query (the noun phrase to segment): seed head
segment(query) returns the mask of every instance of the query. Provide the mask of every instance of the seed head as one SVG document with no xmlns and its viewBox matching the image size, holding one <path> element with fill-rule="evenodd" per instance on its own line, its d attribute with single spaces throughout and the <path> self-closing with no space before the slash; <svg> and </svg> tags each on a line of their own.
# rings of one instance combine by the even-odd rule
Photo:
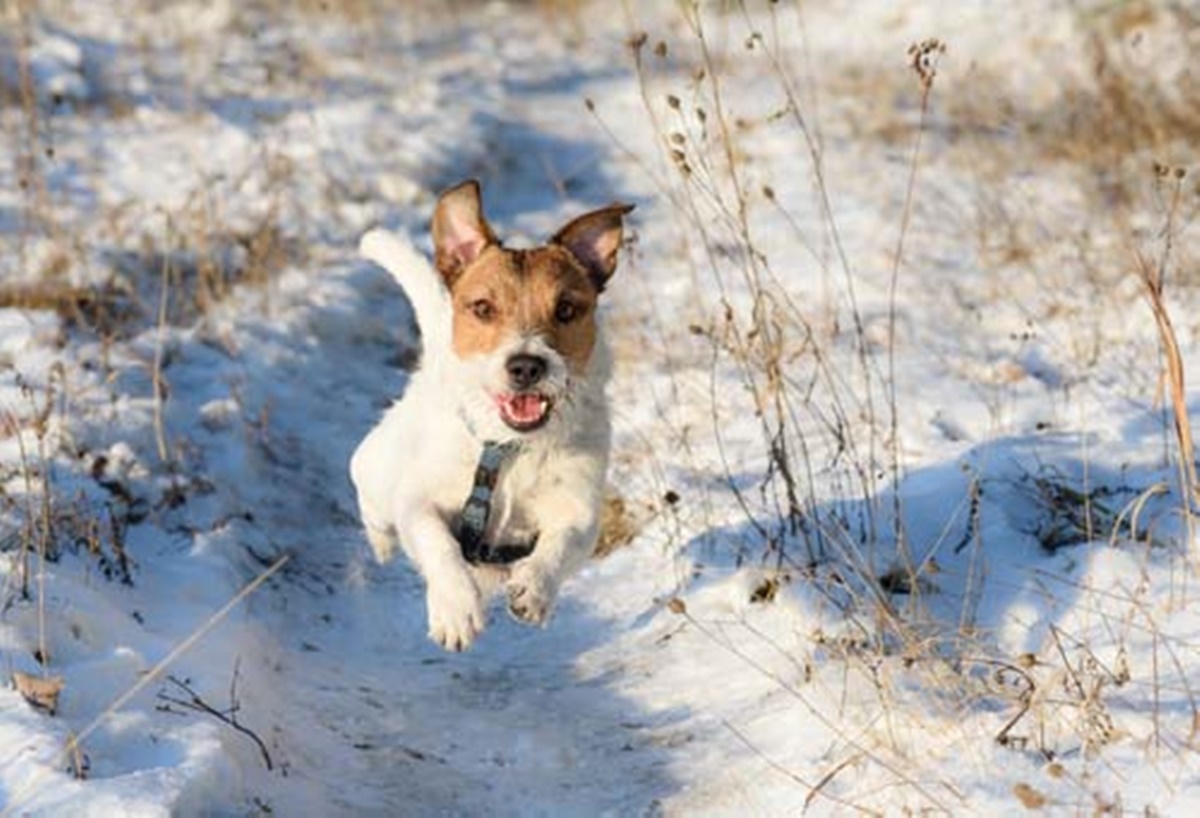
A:
<svg viewBox="0 0 1200 818">
<path fill-rule="evenodd" d="M 930 38 L 921 42 L 910 45 L 908 52 L 910 59 L 910 66 L 917 75 L 923 87 L 927 90 L 931 87 L 935 77 L 939 60 L 946 52 L 946 45 L 936 38 Z"/>
</svg>

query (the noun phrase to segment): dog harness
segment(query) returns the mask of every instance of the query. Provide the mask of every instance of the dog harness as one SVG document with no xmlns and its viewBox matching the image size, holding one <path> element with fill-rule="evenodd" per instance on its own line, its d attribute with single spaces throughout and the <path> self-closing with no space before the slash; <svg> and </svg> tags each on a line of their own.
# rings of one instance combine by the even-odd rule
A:
<svg viewBox="0 0 1200 818">
<path fill-rule="evenodd" d="M 536 537 L 529 544 L 488 544 L 484 538 L 491 511 L 493 497 L 501 469 L 521 448 L 521 443 L 515 439 L 502 443 L 485 441 L 475 473 L 473 485 L 459 516 L 458 538 L 464 558 L 470 563 L 500 565 L 512 563 L 531 554 L 536 544 Z"/>
</svg>

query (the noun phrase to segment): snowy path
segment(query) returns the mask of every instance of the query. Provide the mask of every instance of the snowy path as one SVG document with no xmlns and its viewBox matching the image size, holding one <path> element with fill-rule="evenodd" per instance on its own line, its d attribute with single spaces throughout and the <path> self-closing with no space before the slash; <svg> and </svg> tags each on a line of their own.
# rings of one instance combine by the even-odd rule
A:
<svg viewBox="0 0 1200 818">
<path fill-rule="evenodd" d="M 293 768 L 287 780 L 273 779 L 270 802 L 289 815 L 317 800 L 337 809 L 396 811 L 411 814 L 442 812 L 527 814 L 531 801 L 548 815 L 568 810 L 638 812 L 663 788 L 661 762 L 637 735 L 642 718 L 599 680 L 581 680 L 574 666 L 581 652 L 604 642 L 610 627 L 569 593 L 551 628 L 543 633 L 523 628 L 496 608 L 491 628 L 475 649 L 463 656 L 444 654 L 426 638 L 422 585 L 403 563 L 380 569 L 363 563 L 361 541 L 345 479 L 346 455 L 373 415 L 369 401 L 358 399 L 326 417 L 309 416 L 304 438 L 321 446 L 299 446 L 292 467 L 272 477 L 280 506 L 273 510 L 275 536 L 294 544 L 295 559 L 285 579 L 252 603 L 255 618 L 267 624 L 258 678 L 247 678 L 248 688 L 270 693 L 281 760 Z M 277 381 L 282 391 L 320 395 L 378 395 L 380 372 L 390 351 L 377 344 L 323 344 L 305 361 Z M 329 506 L 334 495 L 333 524 L 313 529 L 311 508 Z M 590 591 L 598 595 L 621 595 L 624 579 L 614 575 Z M 629 599 L 634 614 L 650 600 Z M 348 361 L 367 362 L 349 370 Z"/>
<path fill-rule="evenodd" d="M 264 781 L 269 801 L 279 814 L 297 814 L 323 802 L 330 810 L 400 814 L 647 814 L 672 785 L 649 718 L 612 690 L 609 677 L 589 678 L 577 668 L 580 655 L 609 643 L 613 632 L 654 604 L 650 596 L 633 595 L 623 572 L 591 570 L 569 588 L 554 621 L 546 631 L 529 630 L 510 619 L 498 601 L 489 630 L 469 655 L 446 655 L 426 639 L 422 583 L 402 561 L 382 569 L 363 563 L 362 539 L 345 476 L 348 454 L 378 414 L 378 405 L 398 379 L 387 363 L 397 351 L 373 337 L 324 333 L 304 357 L 270 373 L 279 395 L 312 395 L 300 429 L 283 431 L 297 441 L 287 466 L 272 473 L 276 538 L 295 543 L 290 575 L 252 606 L 270 636 L 258 678 L 247 683 L 273 697 L 281 760 L 292 767 L 288 778 Z M 526 220 L 530 234 L 543 235 L 581 208 L 619 197 L 600 175 L 601 149 L 551 128 L 583 113 L 580 89 L 573 82 L 541 77 L 534 62 L 505 66 L 503 118 L 486 126 L 487 155 L 468 160 L 460 173 L 483 177 L 490 218 L 508 236 L 516 219 Z M 360 264 L 344 273 L 352 299 L 328 308 L 340 314 L 327 325 L 353 328 L 364 314 L 381 323 L 396 322 L 404 309 L 389 280 Z M 311 508 L 332 505 L 332 523 L 313 530 Z M 568 166 L 544 166 L 547 156 Z M 573 201 L 553 185 L 565 183 Z M 598 611 L 592 600 L 610 600 Z M 586 599 L 575 589 L 587 585 Z"/>
</svg>

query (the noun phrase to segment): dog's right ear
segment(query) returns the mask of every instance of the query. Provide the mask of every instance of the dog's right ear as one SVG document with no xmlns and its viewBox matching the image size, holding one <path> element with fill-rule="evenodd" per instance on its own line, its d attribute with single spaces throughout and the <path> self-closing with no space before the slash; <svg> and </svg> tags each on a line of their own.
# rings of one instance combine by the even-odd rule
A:
<svg viewBox="0 0 1200 818">
<path fill-rule="evenodd" d="M 432 234 L 435 252 L 435 264 L 449 288 L 465 267 L 475 260 L 488 245 L 498 243 L 495 236 L 483 215 L 479 181 L 472 179 L 463 182 L 441 194 L 435 210 L 432 222 Z"/>
<path fill-rule="evenodd" d="M 588 213 L 575 219 L 561 229 L 550 239 L 550 243 L 563 246 L 585 267 L 598 292 L 602 292 L 616 268 L 618 252 L 622 244 L 623 217 L 634 209 L 633 205 L 613 204 Z"/>
</svg>

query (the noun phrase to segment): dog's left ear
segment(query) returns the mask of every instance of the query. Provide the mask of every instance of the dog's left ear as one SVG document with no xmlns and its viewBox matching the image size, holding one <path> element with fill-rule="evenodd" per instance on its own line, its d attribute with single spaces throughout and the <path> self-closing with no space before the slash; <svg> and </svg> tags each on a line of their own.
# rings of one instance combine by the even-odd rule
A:
<svg viewBox="0 0 1200 818">
<path fill-rule="evenodd" d="M 574 219 L 561 229 L 551 238 L 550 243 L 564 247 L 585 267 L 598 291 L 603 291 L 608 280 L 615 270 L 623 233 L 623 217 L 634 209 L 633 205 L 613 204 Z"/>
</svg>

